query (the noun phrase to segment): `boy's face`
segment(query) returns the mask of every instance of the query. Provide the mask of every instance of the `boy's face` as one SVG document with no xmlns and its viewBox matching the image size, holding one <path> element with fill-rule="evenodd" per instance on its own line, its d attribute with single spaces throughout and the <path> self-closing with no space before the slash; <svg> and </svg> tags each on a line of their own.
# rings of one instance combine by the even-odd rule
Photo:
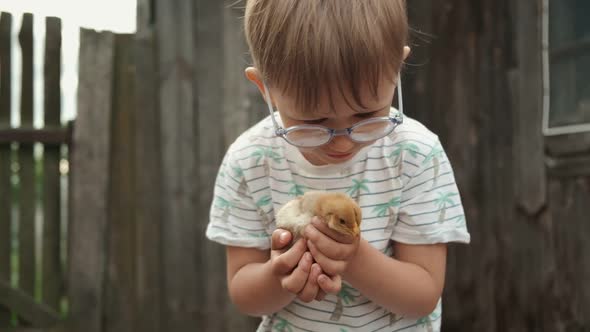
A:
<svg viewBox="0 0 590 332">
<path fill-rule="evenodd" d="M 319 96 L 319 106 L 313 110 L 305 110 L 297 109 L 294 97 L 270 87 L 270 92 L 273 104 L 280 114 L 284 128 L 300 125 L 309 124 L 319 125 L 337 130 L 351 127 L 360 121 L 376 117 L 389 116 L 391 104 L 396 86 L 394 78 L 384 78 L 379 83 L 379 87 L 376 97 L 371 91 L 368 84 L 363 85 L 360 92 L 360 98 L 362 105 L 356 103 L 351 91 L 345 91 L 343 96 L 337 88 L 327 91 Z M 374 141 L 359 143 L 351 140 L 347 135 L 333 137 L 329 143 L 315 148 L 299 148 L 303 155 L 311 163 L 316 165 L 339 164 L 351 159 L 364 147 L 374 143 Z M 264 96 L 264 86 L 258 72 L 255 68 L 248 68 L 245 75 L 258 86 Z"/>
<path fill-rule="evenodd" d="M 351 127 L 360 121 L 376 117 L 389 116 L 390 108 L 396 86 L 392 79 L 383 78 L 380 82 L 377 96 L 372 94 L 367 83 L 361 90 L 360 97 L 363 105 L 356 104 L 351 91 L 346 91 L 343 96 L 336 87 L 332 92 L 332 105 L 329 92 L 321 94 L 319 99 L 320 103 L 318 108 L 313 110 L 301 110 L 296 108 L 295 99 L 271 87 L 270 91 L 275 107 L 280 114 L 285 129 L 296 125 L 311 124 L 320 125 L 337 130 Z M 374 143 L 374 141 L 363 143 L 354 142 L 347 135 L 333 137 L 329 143 L 315 148 L 300 148 L 301 152 L 310 163 L 317 165 L 338 164 L 351 159 L 364 147 Z"/>
</svg>

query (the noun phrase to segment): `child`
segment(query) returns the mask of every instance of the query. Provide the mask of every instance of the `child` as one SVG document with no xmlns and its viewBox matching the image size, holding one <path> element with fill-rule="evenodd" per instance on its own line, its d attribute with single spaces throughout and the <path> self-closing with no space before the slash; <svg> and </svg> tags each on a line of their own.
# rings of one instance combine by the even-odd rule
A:
<svg viewBox="0 0 590 332">
<path fill-rule="evenodd" d="M 408 28 L 404 0 L 247 0 L 244 29 L 255 66 L 246 70 L 246 77 L 258 86 L 269 107 L 270 115 L 241 135 L 230 147 L 219 170 L 207 233 L 208 238 L 227 246 L 227 278 L 230 297 L 239 310 L 249 315 L 264 316 L 258 331 L 440 331 L 442 294 L 448 242 L 469 242 L 462 205 L 451 166 L 436 136 L 418 122 L 403 115 L 400 70 L 409 51 L 406 42 Z M 357 201 L 362 210 L 361 235 L 354 238 L 335 233 L 316 218 L 305 230 L 305 236 L 291 245 L 292 234 L 275 226 L 274 215 L 284 204 L 311 189 L 345 193 Z M 399 110 L 390 108 L 397 88 Z"/>
</svg>

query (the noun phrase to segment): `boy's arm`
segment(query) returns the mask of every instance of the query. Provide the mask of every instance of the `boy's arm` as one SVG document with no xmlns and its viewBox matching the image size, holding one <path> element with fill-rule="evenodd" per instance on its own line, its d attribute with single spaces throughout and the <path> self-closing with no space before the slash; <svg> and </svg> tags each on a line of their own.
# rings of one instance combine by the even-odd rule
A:
<svg viewBox="0 0 590 332">
<path fill-rule="evenodd" d="M 428 315 L 434 310 L 443 291 L 445 277 L 447 248 L 446 244 L 420 245 L 408 245 L 399 243 L 395 243 L 395 258 L 389 257 L 373 247 L 365 240 L 361 240 L 357 253 L 348 265 L 343 278 L 370 299 L 393 312 L 412 317 L 420 317 Z"/>
<path fill-rule="evenodd" d="M 229 293 L 233 303 L 244 313 L 255 316 L 259 316 L 279 311 L 297 297 L 306 303 L 321 296 L 317 282 L 318 277 L 322 272 L 317 263 L 313 263 L 312 255 L 307 251 L 306 241 L 301 239 L 288 249 L 284 249 L 291 241 L 291 236 L 288 231 L 276 230 L 272 235 L 272 249 L 265 251 L 251 248 L 227 247 L 227 273 Z M 336 281 L 330 281 L 333 285 Z"/>
<path fill-rule="evenodd" d="M 420 245 L 409 245 L 396 243 L 394 248 L 395 258 L 386 255 L 372 246 L 365 240 L 358 237 L 354 240 L 346 239 L 335 233 L 322 223 L 314 221 L 305 230 L 306 237 L 309 239 L 308 246 L 314 258 L 317 262 L 328 275 L 342 274 L 344 280 L 348 282 L 365 296 L 392 312 L 412 317 L 420 317 L 430 314 L 435 308 L 443 290 L 446 266 L 446 244 Z M 325 287 L 321 277 L 318 281 L 321 288 Z"/>
<path fill-rule="evenodd" d="M 239 311 L 252 316 L 260 316 L 272 313 L 278 311 L 293 300 L 296 296 L 283 289 L 279 280 L 273 275 L 271 263 L 269 259 L 269 251 L 262 251 L 257 249 L 236 247 L 227 247 L 227 273 L 229 294 L 232 301 L 237 307 Z"/>
</svg>

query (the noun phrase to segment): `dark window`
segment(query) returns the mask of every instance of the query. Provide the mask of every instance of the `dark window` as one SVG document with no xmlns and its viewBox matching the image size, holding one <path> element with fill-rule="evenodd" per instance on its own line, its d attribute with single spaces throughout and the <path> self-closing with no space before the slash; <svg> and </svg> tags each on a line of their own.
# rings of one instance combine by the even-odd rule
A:
<svg viewBox="0 0 590 332">
<path fill-rule="evenodd" d="M 546 59 L 548 63 L 550 89 L 549 98 L 548 118 L 546 122 L 548 133 L 566 133 L 590 131 L 590 0 L 548 0 L 545 23 L 548 27 L 546 38 L 548 42 L 548 49 Z"/>
</svg>

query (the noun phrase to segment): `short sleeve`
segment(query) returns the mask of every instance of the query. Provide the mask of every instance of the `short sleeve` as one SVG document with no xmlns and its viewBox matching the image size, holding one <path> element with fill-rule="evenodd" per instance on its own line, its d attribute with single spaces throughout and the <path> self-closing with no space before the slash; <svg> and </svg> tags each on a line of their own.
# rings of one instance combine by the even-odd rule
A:
<svg viewBox="0 0 590 332">
<path fill-rule="evenodd" d="M 218 243 L 229 246 L 256 248 L 263 250 L 270 248 L 269 222 L 264 220 L 265 215 L 251 196 L 244 170 L 233 153 L 230 147 L 219 169 L 215 183 L 214 194 L 210 210 L 210 218 L 206 233 L 207 238 Z"/>
<path fill-rule="evenodd" d="M 410 244 L 428 244 L 454 242 L 470 243 L 470 236 L 467 230 L 464 210 L 461 202 L 461 198 L 451 165 L 438 139 L 431 144 L 424 144 L 404 156 L 404 163 L 408 165 L 409 170 L 403 170 L 403 186 L 398 218 L 391 238 L 395 241 Z"/>
</svg>

